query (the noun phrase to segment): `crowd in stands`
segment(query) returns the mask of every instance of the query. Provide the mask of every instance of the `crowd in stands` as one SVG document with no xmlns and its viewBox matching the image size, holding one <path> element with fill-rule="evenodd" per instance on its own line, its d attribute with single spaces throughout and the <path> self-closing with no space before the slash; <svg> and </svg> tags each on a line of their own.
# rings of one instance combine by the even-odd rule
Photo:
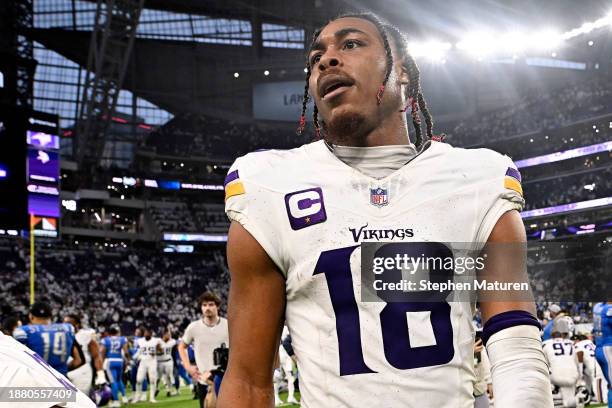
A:
<svg viewBox="0 0 612 408">
<path fill-rule="evenodd" d="M 589 146 L 608 141 L 612 138 L 612 129 L 609 124 L 612 120 L 612 114 L 605 118 L 594 121 L 589 120 L 579 124 L 562 128 L 556 128 L 540 132 L 533 134 L 496 141 L 485 141 L 482 145 L 509 156 L 514 160 L 519 160 L 581 147 Z M 449 138 L 448 141 L 452 144 L 459 146 L 468 146 L 459 139 L 455 139 Z"/>
<path fill-rule="evenodd" d="M 148 210 L 157 227 L 160 232 L 191 232 L 226 233 L 230 224 L 224 212 L 224 206 L 220 204 L 192 203 L 176 202 L 173 206 L 160 207 L 150 206 Z"/>
<path fill-rule="evenodd" d="M 523 188 L 526 201 L 526 210 L 546 207 L 612 196 L 612 167 L 607 167 L 600 170 L 586 173 L 577 174 L 565 177 L 548 178 L 542 181 L 538 181 L 531 183 L 524 183 Z"/>
<path fill-rule="evenodd" d="M 599 77 L 570 83 L 560 89 L 548 91 L 537 89 L 530 90 L 522 96 L 521 101 L 510 106 L 490 113 L 475 115 L 457 124 L 451 129 L 446 129 L 448 139 L 451 143 L 463 146 L 486 145 L 493 141 L 513 136 L 535 132 L 540 132 L 564 127 L 581 120 L 587 119 L 612 112 L 612 88 L 607 80 Z"/>
<path fill-rule="evenodd" d="M 198 232 L 198 226 L 186 204 L 180 203 L 176 203 L 176 205 L 169 207 L 157 207 L 153 206 L 149 207 L 149 211 L 155 223 L 160 231 L 167 232 Z"/>
<path fill-rule="evenodd" d="M 544 179 L 550 177 L 558 177 L 561 175 L 569 175 L 583 172 L 596 171 L 612 165 L 612 151 L 608 152 L 604 151 L 596 154 L 569 159 L 543 165 L 524 167 L 519 169 L 522 176 L 523 182 L 531 182 Z"/>
<path fill-rule="evenodd" d="M 309 140 L 309 135 L 298 136 L 295 131 L 297 127 L 297 117 L 295 125 L 279 125 L 267 126 L 263 124 L 242 124 L 198 114 L 184 113 L 175 117 L 149 136 L 146 145 L 160 154 L 180 156 L 197 156 L 233 159 L 239 156 L 258 149 L 277 148 L 292 148 L 300 145 Z"/>
<path fill-rule="evenodd" d="M 229 278 L 222 250 L 212 249 L 205 254 L 164 254 L 160 251 L 116 249 L 112 251 L 96 250 L 92 247 L 84 249 L 58 250 L 54 248 L 38 251 L 36 262 L 36 287 L 37 299 L 50 301 L 57 319 L 68 313 L 78 313 L 82 315 L 86 325 L 105 329 L 112 325 L 120 327 L 126 334 L 142 323 L 158 330 L 167 327 L 183 330 L 189 322 L 197 319 L 200 314 L 196 299 L 205 290 L 215 291 L 223 300 L 221 311 L 225 313 Z M 24 251 L 15 246 L 0 248 L 0 289 L 3 295 L 0 301 L 1 316 L 18 315 L 23 319 L 27 314 L 29 303 L 29 266 Z"/>
</svg>

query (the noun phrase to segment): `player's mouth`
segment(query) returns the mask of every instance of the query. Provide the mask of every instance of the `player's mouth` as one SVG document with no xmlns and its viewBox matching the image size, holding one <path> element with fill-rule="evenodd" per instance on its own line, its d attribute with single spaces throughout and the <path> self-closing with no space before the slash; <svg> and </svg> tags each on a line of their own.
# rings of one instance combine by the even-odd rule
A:
<svg viewBox="0 0 612 408">
<path fill-rule="evenodd" d="M 321 99 L 326 101 L 331 99 L 343 93 L 349 89 L 355 83 L 352 79 L 346 76 L 335 74 L 328 74 L 320 79 L 318 88 L 319 90 L 319 95 L 321 95 Z"/>
</svg>

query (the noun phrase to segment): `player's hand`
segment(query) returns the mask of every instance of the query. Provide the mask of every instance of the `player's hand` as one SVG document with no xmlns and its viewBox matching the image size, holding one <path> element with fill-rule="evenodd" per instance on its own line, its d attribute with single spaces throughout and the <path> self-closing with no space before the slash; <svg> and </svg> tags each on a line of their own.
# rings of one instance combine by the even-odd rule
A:
<svg viewBox="0 0 612 408">
<path fill-rule="evenodd" d="M 98 370 L 96 374 L 95 385 L 102 385 L 107 383 L 106 377 L 104 371 L 102 370 Z"/>
<path fill-rule="evenodd" d="M 474 347 L 474 353 L 481 353 L 484 348 L 483 344 L 482 339 L 479 339 L 475 342 Z"/>
<path fill-rule="evenodd" d="M 487 393 L 490 400 L 494 400 L 493 387 L 492 383 L 488 383 L 490 384 L 487 384 Z"/>
<path fill-rule="evenodd" d="M 194 382 L 199 382 L 199 377 L 200 379 L 201 374 L 198 369 L 197 366 L 193 365 L 189 365 L 186 369 L 189 374 L 192 378 Z"/>
</svg>

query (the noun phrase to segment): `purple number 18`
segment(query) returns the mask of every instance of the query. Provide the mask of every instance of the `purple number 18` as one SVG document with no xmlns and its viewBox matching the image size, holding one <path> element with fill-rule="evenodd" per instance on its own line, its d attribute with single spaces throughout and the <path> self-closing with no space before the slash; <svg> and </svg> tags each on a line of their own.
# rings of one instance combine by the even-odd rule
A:
<svg viewBox="0 0 612 408">
<path fill-rule="evenodd" d="M 385 357 L 389 364 L 398 369 L 409 369 L 444 364 L 450 362 L 454 355 L 453 334 L 450 316 L 450 304 L 443 302 L 399 302 L 387 303 L 380 314 L 380 319 Z M 351 255 L 358 245 L 321 252 L 313 274 L 324 274 L 326 279 L 333 309 L 335 314 L 341 376 L 376 372 L 368 367 L 364 359 L 360 333 L 359 309 L 354 294 L 350 264 Z M 436 345 L 411 348 L 410 343 L 407 313 L 429 311 Z M 419 251 L 425 250 L 436 251 L 437 247 L 420 244 Z"/>
</svg>

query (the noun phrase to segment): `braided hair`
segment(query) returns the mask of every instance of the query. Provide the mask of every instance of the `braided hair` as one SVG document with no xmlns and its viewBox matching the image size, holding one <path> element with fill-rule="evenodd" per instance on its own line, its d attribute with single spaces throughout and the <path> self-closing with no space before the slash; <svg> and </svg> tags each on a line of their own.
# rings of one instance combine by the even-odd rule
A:
<svg viewBox="0 0 612 408">
<path fill-rule="evenodd" d="M 399 112 L 405 112 L 410 108 L 416 139 L 415 143 L 419 148 L 424 142 L 422 132 L 420 111 L 425 120 L 427 140 L 433 138 L 433 119 L 421 90 L 420 79 L 420 72 L 415 60 L 408 51 L 407 40 L 398 28 L 382 20 L 375 14 L 369 12 L 343 14 L 333 18 L 330 22 L 338 19 L 351 17 L 367 20 L 376 26 L 382 38 L 386 56 L 386 68 L 383 81 L 377 92 L 377 103 L 380 105 L 384 91 L 393 68 L 393 55 L 389 40 L 389 35 L 393 38 L 400 58 L 405 61 L 410 82 L 405 96 L 408 101 L 407 106 Z M 305 129 L 307 104 L 311 98 L 308 92 L 311 73 L 311 65 L 307 58 L 305 83 L 300 122 L 297 133 L 301 135 Z M 315 103 L 313 114 L 313 121 L 316 140 L 321 137 L 321 127 L 319 123 L 318 110 Z M 324 27 L 321 27 L 314 32 L 311 48 L 314 44 Z"/>
</svg>

